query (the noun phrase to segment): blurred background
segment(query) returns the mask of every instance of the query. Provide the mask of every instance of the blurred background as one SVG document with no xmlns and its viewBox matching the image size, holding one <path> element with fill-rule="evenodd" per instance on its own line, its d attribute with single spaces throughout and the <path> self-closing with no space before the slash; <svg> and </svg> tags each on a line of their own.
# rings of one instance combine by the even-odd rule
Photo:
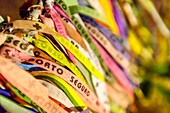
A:
<svg viewBox="0 0 170 113">
<path fill-rule="evenodd" d="M 126 0 L 126 2 L 130 4 L 134 15 L 136 17 L 137 23 L 133 22 L 126 17 L 129 28 L 134 32 L 137 39 L 129 40 L 131 51 L 134 57 L 135 62 L 138 66 L 138 74 L 135 76 L 140 79 L 140 90 L 134 90 L 135 94 L 135 103 L 131 106 L 129 106 L 128 112 L 131 113 L 170 113 L 170 38 L 169 34 L 170 24 L 170 0 Z M 12 20 L 18 19 L 20 18 L 19 11 L 20 6 L 23 4 L 24 0 L 1 0 L 0 5 L 0 15 L 6 19 L 6 16 L 10 16 Z M 124 0 L 117 0 L 123 10 Z M 154 7 L 155 7 L 158 15 L 156 15 L 151 5 L 147 5 L 152 2 Z M 37 2 L 37 0 L 32 0 L 33 4 Z M 159 22 L 159 16 L 163 20 Z M 126 15 L 127 11 L 124 11 L 124 15 Z M 136 42 L 140 44 L 136 46 Z"/>
</svg>

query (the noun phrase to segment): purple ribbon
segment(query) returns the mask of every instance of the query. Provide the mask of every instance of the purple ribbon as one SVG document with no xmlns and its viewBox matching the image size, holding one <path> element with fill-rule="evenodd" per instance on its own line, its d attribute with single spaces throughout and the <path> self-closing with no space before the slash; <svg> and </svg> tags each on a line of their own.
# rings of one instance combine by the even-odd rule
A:
<svg viewBox="0 0 170 113">
<path fill-rule="evenodd" d="M 124 17 L 122 14 L 123 13 L 119 10 L 121 9 L 117 9 L 119 8 L 116 6 L 115 0 L 110 0 L 111 5 L 112 7 L 112 11 L 114 15 L 115 20 L 118 26 L 120 33 L 123 38 L 127 38 L 127 28 Z"/>
<path fill-rule="evenodd" d="M 4 97 L 9 97 L 10 99 L 11 95 L 11 94 L 5 90 L 4 90 L 0 88 L 0 94 L 6 96 Z"/>
<path fill-rule="evenodd" d="M 80 112 L 81 113 L 90 113 L 89 110 L 90 109 L 87 109 Z"/>
</svg>

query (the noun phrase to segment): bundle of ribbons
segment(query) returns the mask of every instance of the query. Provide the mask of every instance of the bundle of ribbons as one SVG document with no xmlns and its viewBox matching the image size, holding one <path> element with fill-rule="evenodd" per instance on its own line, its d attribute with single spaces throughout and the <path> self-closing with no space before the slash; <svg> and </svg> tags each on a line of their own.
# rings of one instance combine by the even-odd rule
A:
<svg viewBox="0 0 170 113">
<path fill-rule="evenodd" d="M 0 18 L 1 25 L 0 42 L 0 97 L 1 113 L 55 113 L 64 113 L 69 112 L 74 113 L 125 113 L 134 102 L 134 90 L 139 88 L 139 84 L 140 80 L 136 77 L 138 73 L 136 64 L 134 63 L 136 55 L 140 56 L 143 51 L 147 49 L 142 46 L 137 39 L 136 36 L 129 26 L 135 26 L 137 23 L 130 12 L 130 6 L 128 2 L 122 2 L 115 0 L 43 0 L 39 0 L 37 4 L 33 5 L 27 0 L 20 8 L 20 13 L 21 19 L 13 20 L 9 17 L 6 19 Z M 129 10 L 128 15 L 126 15 L 126 10 Z M 131 18 L 127 23 L 130 14 Z M 134 48 L 134 39 L 136 44 Z M 130 20 L 134 19 L 131 24 Z M 125 7 L 120 7 L 120 5 Z"/>
</svg>

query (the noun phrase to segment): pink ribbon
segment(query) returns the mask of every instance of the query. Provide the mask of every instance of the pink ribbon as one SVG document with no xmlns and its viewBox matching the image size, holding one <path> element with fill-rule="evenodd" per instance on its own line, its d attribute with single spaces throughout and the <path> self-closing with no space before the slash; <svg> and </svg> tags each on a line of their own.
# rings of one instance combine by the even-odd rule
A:
<svg viewBox="0 0 170 113">
<path fill-rule="evenodd" d="M 114 74 L 119 83 L 120 83 L 128 94 L 132 101 L 132 102 L 134 101 L 134 97 L 133 92 L 131 85 L 127 79 L 124 74 L 121 70 L 117 65 L 115 62 L 107 52 L 103 49 L 101 45 L 99 45 L 97 41 L 94 39 L 92 39 L 95 44 L 99 50 L 101 54 L 101 55 L 109 69 L 110 69 L 111 73 Z"/>
</svg>

